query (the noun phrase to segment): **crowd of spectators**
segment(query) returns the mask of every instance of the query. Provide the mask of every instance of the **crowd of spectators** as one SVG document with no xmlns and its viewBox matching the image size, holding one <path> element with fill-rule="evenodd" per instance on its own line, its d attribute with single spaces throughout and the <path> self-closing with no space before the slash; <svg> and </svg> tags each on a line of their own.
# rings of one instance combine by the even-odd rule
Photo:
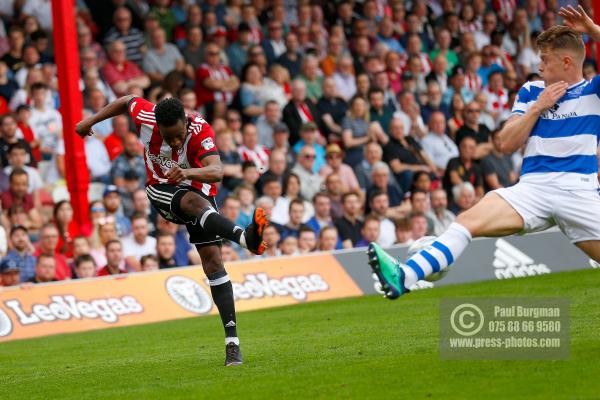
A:
<svg viewBox="0 0 600 400">
<path fill-rule="evenodd" d="M 518 179 L 522 153 L 502 154 L 496 134 L 507 119 L 519 87 L 526 80 L 536 80 L 540 59 L 535 46 L 538 33 L 560 22 L 557 10 L 570 1 L 536 0 L 344 0 L 323 2 L 270 0 L 77 0 L 75 9 L 85 116 L 94 113 L 121 95 L 135 94 L 156 102 L 168 97 L 180 98 L 188 112 L 199 111 L 213 126 L 225 173 L 217 198 L 221 213 L 243 227 L 248 224 L 255 206 L 267 208 L 273 224 L 264 231 L 268 257 L 364 246 L 374 240 L 384 246 L 409 243 L 425 235 L 437 235 L 490 190 L 511 185 Z M 2 212 L 0 230 L 0 285 L 97 276 L 198 264 L 200 260 L 181 227 L 161 219 L 150 207 L 144 189 L 146 174 L 141 148 L 130 118 L 121 115 L 94 126 L 96 136 L 85 138 L 85 150 L 93 188 L 90 192 L 91 226 L 76 225 L 65 187 L 64 143 L 53 48 L 61 45 L 53 40 L 50 0 L 5 0 L 0 3 L 0 194 Z M 234 243 L 222 244 L 224 261 L 247 259 L 251 255 Z M 597 74 L 588 39 L 584 37 L 589 55 L 583 73 L 587 80 Z"/>
</svg>

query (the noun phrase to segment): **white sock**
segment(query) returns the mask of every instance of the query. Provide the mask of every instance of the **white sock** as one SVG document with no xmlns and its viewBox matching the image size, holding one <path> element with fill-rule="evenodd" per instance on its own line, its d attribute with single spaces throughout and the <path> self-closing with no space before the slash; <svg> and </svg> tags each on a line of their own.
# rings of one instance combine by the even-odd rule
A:
<svg viewBox="0 0 600 400">
<path fill-rule="evenodd" d="M 462 253 L 472 239 L 470 232 L 464 226 L 454 222 L 449 226 L 448 230 L 441 235 L 427 248 L 415 254 L 408 260 L 401 267 L 405 273 L 405 279 L 404 286 L 407 288 L 415 284 L 418 280 L 422 280 L 426 277 L 434 272 L 438 272 L 446 268 L 454 262 Z"/>
<path fill-rule="evenodd" d="M 245 249 L 247 249 L 246 237 L 245 236 L 245 230 L 241 235 L 239 241 L 240 246 Z"/>
<path fill-rule="evenodd" d="M 225 344 L 233 343 L 239 346 L 240 342 L 238 337 L 226 337 L 225 340 Z"/>
</svg>

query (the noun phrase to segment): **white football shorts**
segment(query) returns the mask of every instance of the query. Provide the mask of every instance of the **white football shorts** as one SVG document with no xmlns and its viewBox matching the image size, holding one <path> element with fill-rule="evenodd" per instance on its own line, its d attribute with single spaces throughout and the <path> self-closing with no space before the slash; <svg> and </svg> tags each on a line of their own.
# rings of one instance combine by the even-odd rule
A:
<svg viewBox="0 0 600 400">
<path fill-rule="evenodd" d="M 590 240 L 600 240 L 600 191 L 595 189 L 588 189 L 566 190 L 551 186 L 520 182 L 515 185 L 507 188 L 502 188 L 492 191 L 499 195 L 511 205 L 520 215 L 524 221 L 524 229 L 521 233 L 537 232 L 545 230 L 553 226 L 557 225 L 566 236 L 574 243 Z"/>
</svg>

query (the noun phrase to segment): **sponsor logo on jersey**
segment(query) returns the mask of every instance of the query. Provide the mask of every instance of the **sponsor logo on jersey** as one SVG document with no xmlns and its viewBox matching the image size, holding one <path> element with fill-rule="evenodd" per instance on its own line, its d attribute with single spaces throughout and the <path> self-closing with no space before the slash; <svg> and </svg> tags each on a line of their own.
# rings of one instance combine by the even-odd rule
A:
<svg viewBox="0 0 600 400">
<path fill-rule="evenodd" d="M 556 120 L 569 118 L 578 116 L 576 115 L 578 114 L 574 111 L 569 112 L 560 114 L 558 113 L 559 105 L 555 104 L 544 113 L 543 114 L 543 118 L 548 119 Z"/>
<path fill-rule="evenodd" d="M 213 305 L 211 297 L 203 287 L 195 281 L 185 276 L 175 275 L 166 280 L 166 290 L 170 297 L 180 306 L 186 310 L 198 314 L 206 314 L 211 310 Z"/>
<path fill-rule="evenodd" d="M 105 297 L 86 301 L 78 299 L 73 295 L 57 295 L 49 297 L 51 301 L 45 304 L 39 303 L 32 304 L 30 309 L 24 309 L 21 303 L 18 299 L 12 299 L 4 302 L 5 306 L 14 313 L 19 324 L 24 326 L 61 320 L 71 320 L 100 319 L 107 323 L 114 323 L 118 321 L 120 316 L 141 313 L 145 310 L 135 297 L 131 296 L 115 297 Z M 8 335 L 6 319 L 8 318 L 0 309 L 0 336 Z"/>
<path fill-rule="evenodd" d="M 201 144 L 202 146 L 205 150 L 209 150 L 215 147 L 214 143 L 212 139 L 212 138 L 209 137 L 202 140 Z"/>
<path fill-rule="evenodd" d="M 531 258 L 523 252 L 503 239 L 498 239 L 495 244 L 496 248 L 494 255 L 493 265 L 495 269 L 494 273 L 497 279 L 505 279 L 519 277 L 532 276 L 550 273 L 551 271 L 545 264 L 537 263 Z"/>
<path fill-rule="evenodd" d="M 156 155 L 152 154 L 148 151 L 146 152 L 147 156 L 147 157 L 150 161 L 159 165 L 163 168 L 169 169 L 175 167 L 173 166 L 178 166 L 183 169 L 186 169 L 190 167 L 186 162 L 178 164 L 170 158 L 166 157 L 162 155 Z"/>
</svg>

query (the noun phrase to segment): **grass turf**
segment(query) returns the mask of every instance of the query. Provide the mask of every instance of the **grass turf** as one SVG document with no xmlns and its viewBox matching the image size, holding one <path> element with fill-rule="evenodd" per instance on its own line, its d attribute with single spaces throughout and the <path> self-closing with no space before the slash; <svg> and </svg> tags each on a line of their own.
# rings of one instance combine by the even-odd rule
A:
<svg viewBox="0 0 600 400">
<path fill-rule="evenodd" d="M 202 399 L 238 398 L 243 399 L 299 398 L 304 399 L 373 398 L 416 399 L 599 399 L 600 341 L 599 337 L 600 271 L 586 270 L 527 278 L 445 287 L 416 292 L 394 302 L 373 296 L 308 304 L 243 313 L 238 316 L 245 366 L 223 368 L 224 350 L 221 322 L 217 317 L 206 317 L 146 325 L 48 337 L 0 344 L 0 399 Z M 459 296 L 563 296 L 571 299 L 571 358 L 563 361 L 441 361 L 438 355 L 438 306 L 440 298 Z"/>
</svg>

